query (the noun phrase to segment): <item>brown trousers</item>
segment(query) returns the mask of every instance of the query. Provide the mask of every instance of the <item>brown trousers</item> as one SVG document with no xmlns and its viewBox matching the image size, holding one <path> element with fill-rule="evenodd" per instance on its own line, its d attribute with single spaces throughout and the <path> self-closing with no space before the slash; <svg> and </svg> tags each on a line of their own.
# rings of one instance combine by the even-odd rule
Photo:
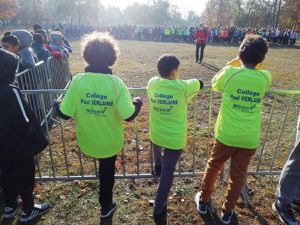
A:
<svg viewBox="0 0 300 225">
<path fill-rule="evenodd" d="M 204 202 L 208 202 L 214 190 L 215 184 L 217 180 L 219 173 L 224 169 L 224 165 L 227 160 L 231 159 L 230 174 L 229 182 L 228 184 L 226 198 L 222 208 L 226 212 L 230 212 L 233 210 L 240 195 L 245 182 L 248 166 L 250 162 L 252 157 L 255 153 L 255 149 L 247 149 L 227 146 L 216 140 L 212 151 L 206 167 L 205 174 L 203 178 L 201 189 L 202 189 L 201 200 Z"/>
</svg>

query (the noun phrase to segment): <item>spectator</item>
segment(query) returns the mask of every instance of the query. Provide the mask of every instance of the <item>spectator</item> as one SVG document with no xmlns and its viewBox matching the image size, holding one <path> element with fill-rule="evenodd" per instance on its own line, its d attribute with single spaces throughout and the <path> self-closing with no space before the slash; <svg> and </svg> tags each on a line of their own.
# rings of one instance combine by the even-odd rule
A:
<svg viewBox="0 0 300 225">
<path fill-rule="evenodd" d="M 7 35 L 2 38 L 2 45 L 3 49 L 4 49 L 12 53 L 17 54 L 18 54 L 19 50 L 20 43 L 17 37 L 13 35 Z"/>
<path fill-rule="evenodd" d="M 234 209 L 244 184 L 247 172 L 248 166 L 255 151 L 259 144 L 261 126 L 262 100 L 271 85 L 272 78 L 269 71 L 255 69 L 256 66 L 263 61 L 268 50 L 267 43 L 261 37 L 255 36 L 248 36 L 241 44 L 239 52 L 239 57 L 242 63 L 243 67 L 237 67 L 227 66 L 214 77 L 212 81 L 212 90 L 222 93 L 222 102 L 215 128 L 215 141 L 214 146 L 207 164 L 201 187 L 201 192 L 196 193 L 195 200 L 199 214 L 207 214 L 210 201 L 218 175 L 224 167 L 226 161 L 231 160 L 230 175 L 227 191 L 226 198 L 221 210 L 221 220 L 222 224 L 230 224 L 234 213 Z"/>
<path fill-rule="evenodd" d="M 34 23 L 33 28 L 35 34 L 37 30 L 42 30 L 43 29 L 41 25 L 39 24 L 35 24 Z"/>
<path fill-rule="evenodd" d="M 159 60 L 157 66 L 160 76 L 153 77 L 148 83 L 147 91 L 148 97 L 150 100 L 150 138 L 152 143 L 155 167 L 154 168 L 154 175 L 161 176 L 157 190 L 153 212 L 155 224 L 166 224 L 167 218 L 167 201 L 170 190 L 172 186 L 174 173 L 177 162 L 185 147 L 187 142 L 187 112 L 188 105 L 197 94 L 203 86 L 203 82 L 196 79 L 184 80 L 179 80 L 179 67 L 180 63 L 177 57 L 173 55 L 162 55 Z"/>
<path fill-rule="evenodd" d="M 292 210 L 293 208 L 296 212 L 300 213 L 300 173 L 299 175 L 300 167 L 300 114 L 299 116 L 297 128 L 296 140 L 294 148 L 291 152 L 287 161 L 281 172 L 279 183 L 276 195 L 277 200 L 275 202 L 272 206 L 273 210 L 277 213 L 281 221 L 288 225 L 299 225 Z"/>
<path fill-rule="evenodd" d="M 63 101 L 60 106 L 56 101 L 55 105 L 56 111 L 64 119 L 76 118 L 77 134 L 78 142 L 81 150 L 85 152 L 86 154 L 99 160 L 100 164 L 99 172 L 100 184 L 99 200 L 101 207 L 101 218 L 104 219 L 112 215 L 116 209 L 117 205 L 113 198 L 113 192 L 115 169 L 115 161 L 123 146 L 123 139 L 124 129 L 123 120 L 128 121 L 132 121 L 138 114 L 142 105 L 141 101 L 137 98 L 133 103 L 129 92 L 122 80 L 116 76 L 113 76 L 110 68 L 117 60 L 119 50 L 113 38 L 107 35 L 99 33 L 94 33 L 85 37 L 83 43 L 83 58 L 88 65 L 85 72 L 74 77 Z"/>
<path fill-rule="evenodd" d="M 43 46 L 44 40 L 43 36 L 41 34 L 37 33 L 36 32 L 33 36 L 33 43 L 32 47 L 37 55 L 39 61 L 42 61 L 47 62 L 47 60 L 50 56 L 50 52 Z"/>
<path fill-rule="evenodd" d="M 298 35 L 295 29 L 293 29 L 290 34 L 290 43 L 291 45 L 295 45 Z"/>
<path fill-rule="evenodd" d="M 61 53 L 57 51 L 56 51 L 51 47 L 50 46 L 48 42 L 48 38 L 47 34 L 45 30 L 37 30 L 36 33 L 38 33 L 42 35 L 43 37 L 44 43 L 44 47 L 50 52 L 51 56 L 58 60 L 60 60 L 64 58 L 64 55 Z"/>
<path fill-rule="evenodd" d="M 11 32 L 7 31 L 9 32 L 5 32 L 4 35 L 5 36 L 11 35 Z"/>
<path fill-rule="evenodd" d="M 62 29 L 60 28 L 55 28 L 54 31 L 60 33 L 62 35 L 64 47 L 67 49 L 68 49 L 69 53 L 72 53 L 72 49 L 71 46 L 67 40 L 64 36 L 62 32 Z"/>
<path fill-rule="evenodd" d="M 2 20 L 0 23 L 0 34 L 3 34 L 4 30 L 4 26 Z"/>
<path fill-rule="evenodd" d="M 56 51 L 61 53 L 64 57 L 64 58 L 68 58 L 69 57 L 69 53 L 67 49 L 65 47 L 64 49 L 63 36 L 58 32 L 52 32 L 50 35 L 50 47 L 54 49 Z"/>
<path fill-rule="evenodd" d="M 205 27 L 204 28 L 204 23 L 201 23 L 197 31 L 196 31 L 194 36 L 196 44 L 196 63 L 202 63 L 204 55 L 204 51 L 206 44 L 207 39 L 209 35 L 209 34 Z M 200 59 L 199 56 L 199 51 L 201 48 Z"/>
<path fill-rule="evenodd" d="M 1 127 L 6 129 L 0 129 L 0 155 L 1 185 L 3 190 L 5 206 L 3 216 L 7 219 L 12 219 L 17 214 L 18 208 L 18 196 L 20 196 L 22 201 L 22 211 L 19 220 L 21 222 L 30 222 L 47 212 L 50 207 L 48 203 L 38 204 L 34 205 L 33 194 L 32 196 L 35 179 L 35 169 L 34 156 L 44 150 L 48 144 L 47 140 L 43 133 L 42 129 L 39 122 L 25 100 L 18 87 L 14 86 L 15 77 L 15 73 L 19 64 L 17 56 L 4 50 L 0 50 L 0 100 L 1 104 L 0 117 L 0 121 Z"/>
<path fill-rule="evenodd" d="M 16 36 L 19 40 L 20 43 L 18 55 L 20 56 L 20 60 L 21 64 L 20 71 L 22 71 L 29 68 L 34 68 L 37 61 L 37 58 L 31 46 L 33 41 L 33 37 L 31 33 L 25 30 L 19 30 L 17 31 L 13 31 L 11 34 Z"/>
</svg>

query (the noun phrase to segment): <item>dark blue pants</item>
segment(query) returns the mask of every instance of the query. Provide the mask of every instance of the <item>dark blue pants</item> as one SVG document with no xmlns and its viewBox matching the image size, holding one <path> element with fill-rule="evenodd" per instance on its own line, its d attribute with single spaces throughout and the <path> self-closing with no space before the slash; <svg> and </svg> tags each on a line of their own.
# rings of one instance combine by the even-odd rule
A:
<svg viewBox="0 0 300 225">
<path fill-rule="evenodd" d="M 173 183 L 173 177 L 177 162 L 182 152 L 182 150 L 175 150 L 165 149 L 162 155 L 162 147 L 153 144 L 153 149 L 155 164 L 157 166 L 161 166 L 162 168 L 160 177 L 160 181 L 158 186 L 156 196 L 154 208 L 154 213 L 155 215 L 159 215 L 163 213 L 166 206 L 169 193 Z"/>
<path fill-rule="evenodd" d="M 199 49 L 200 51 L 200 62 L 202 62 L 204 57 L 204 51 L 206 44 L 196 44 L 196 61 L 199 61 Z"/>
</svg>

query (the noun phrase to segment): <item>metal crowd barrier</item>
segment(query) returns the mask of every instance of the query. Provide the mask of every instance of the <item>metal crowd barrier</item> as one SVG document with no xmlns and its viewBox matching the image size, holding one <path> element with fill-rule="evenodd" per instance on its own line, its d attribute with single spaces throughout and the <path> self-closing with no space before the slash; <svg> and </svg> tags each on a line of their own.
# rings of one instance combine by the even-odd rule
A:
<svg viewBox="0 0 300 225">
<path fill-rule="evenodd" d="M 282 168 L 294 144 L 299 108 L 299 101 L 300 91 L 292 91 L 274 90 L 269 92 L 264 100 L 264 110 L 262 116 L 262 126 L 261 143 L 250 165 L 248 174 L 255 176 L 269 176 L 279 175 Z M 96 179 L 98 176 L 98 162 L 86 156 L 80 151 L 76 141 L 74 120 L 66 121 L 60 120 L 54 128 L 50 129 L 46 122 L 46 130 L 50 143 L 47 150 L 40 155 L 37 165 L 37 180 L 48 181 L 65 180 L 63 181 Z M 206 87 L 198 96 L 189 107 L 188 124 L 188 144 L 178 164 L 175 176 L 180 177 L 188 177 L 197 176 L 203 174 L 214 141 L 213 130 L 220 102 L 220 95 L 211 92 L 210 87 Z M 137 119 L 131 123 L 126 123 L 124 148 L 120 153 L 116 164 L 117 170 L 116 178 L 121 179 L 151 178 L 153 169 L 153 158 L 151 148 L 151 144 L 148 135 L 148 104 L 146 96 L 146 89 L 142 88 L 138 89 L 130 89 L 132 96 L 141 95 L 145 103 L 141 112 Z M 38 99 L 41 104 L 42 114 L 46 119 L 47 113 L 46 98 L 54 99 L 64 94 L 67 90 L 37 90 L 35 91 L 22 91 L 27 96 L 33 96 Z M 222 179 L 226 178 L 226 170 L 223 174 Z"/>
<path fill-rule="evenodd" d="M 60 60 L 60 61 L 53 58 L 49 58 L 47 63 L 49 74 L 51 74 L 52 75 L 51 80 L 51 84 L 53 89 L 65 89 L 72 78 L 72 75 L 69 68 L 69 61 L 67 60 Z"/>
<path fill-rule="evenodd" d="M 42 61 L 37 63 L 33 69 L 27 69 L 21 72 L 16 75 L 16 81 L 20 89 L 24 91 L 33 90 L 66 89 L 72 77 L 71 73 L 69 69 L 69 64 L 68 60 L 61 60 L 59 61 L 51 57 L 46 61 L 46 63 Z M 45 96 L 43 100 L 45 105 L 46 117 L 44 116 L 44 112 L 42 107 L 42 103 L 38 96 L 31 95 L 26 97 L 32 109 L 40 120 L 44 126 L 46 120 L 48 120 L 51 116 L 52 110 L 52 104 L 54 99 L 49 96 Z"/>
</svg>

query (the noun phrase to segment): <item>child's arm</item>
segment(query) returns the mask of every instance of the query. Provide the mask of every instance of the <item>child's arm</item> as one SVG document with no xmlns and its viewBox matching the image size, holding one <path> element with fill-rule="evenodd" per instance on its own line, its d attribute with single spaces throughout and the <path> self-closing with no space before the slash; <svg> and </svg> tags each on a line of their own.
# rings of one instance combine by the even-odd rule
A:
<svg viewBox="0 0 300 225">
<path fill-rule="evenodd" d="M 187 80 L 186 82 L 187 98 L 188 103 L 193 99 L 200 90 L 201 89 L 203 88 L 204 84 L 202 80 L 192 79 L 191 80 Z"/>
<path fill-rule="evenodd" d="M 211 82 L 212 84 L 212 90 L 218 92 L 222 91 L 224 87 L 225 83 L 225 76 L 226 72 L 226 68 L 227 67 L 223 68 L 220 72 L 215 75 Z"/>
<path fill-rule="evenodd" d="M 122 88 L 121 86 L 122 89 L 119 96 L 117 100 L 117 109 L 119 113 L 119 116 L 125 121 L 129 122 L 136 118 L 136 117 L 139 113 L 142 105 L 142 102 L 140 98 L 135 98 L 133 102 L 130 94 L 127 88 L 123 82 L 121 82 Z"/>
<path fill-rule="evenodd" d="M 126 122 L 130 122 L 134 120 L 138 115 L 140 111 L 143 104 L 142 99 L 140 97 L 136 97 L 133 101 L 133 105 L 135 106 L 135 111 L 132 116 L 131 116 L 127 119 L 125 119 Z"/>
<path fill-rule="evenodd" d="M 200 89 L 202 89 L 204 86 L 204 82 L 201 80 L 199 80 L 200 85 Z"/>
<path fill-rule="evenodd" d="M 72 118 L 73 117 L 68 116 L 61 112 L 60 108 L 61 102 L 60 100 L 55 100 L 53 104 L 54 112 L 61 118 L 65 120 L 68 120 Z"/>
</svg>

